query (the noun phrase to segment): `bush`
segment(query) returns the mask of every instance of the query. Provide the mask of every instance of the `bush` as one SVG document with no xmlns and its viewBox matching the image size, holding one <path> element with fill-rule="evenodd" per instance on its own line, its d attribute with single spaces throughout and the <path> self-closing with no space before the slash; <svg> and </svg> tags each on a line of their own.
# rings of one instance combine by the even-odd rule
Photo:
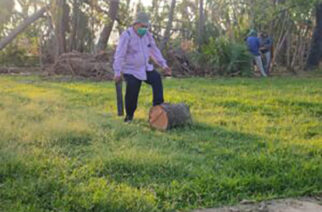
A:
<svg viewBox="0 0 322 212">
<path fill-rule="evenodd" d="M 210 39 L 208 44 L 204 45 L 201 50 L 201 53 L 199 57 L 199 63 L 206 67 L 210 69 L 210 74 L 217 74 L 226 76 L 229 75 L 237 75 L 246 76 L 250 75 L 251 71 L 251 56 L 248 51 L 246 45 L 239 43 L 232 42 L 225 38 L 221 37 L 216 39 L 212 38 Z"/>
<path fill-rule="evenodd" d="M 39 66 L 39 59 L 37 55 L 36 56 L 29 53 L 28 53 L 26 49 L 21 48 L 17 45 L 16 44 L 12 44 L 7 46 L 4 50 L 0 51 L 0 66 L 7 66 L 26 67 L 30 67 Z"/>
</svg>

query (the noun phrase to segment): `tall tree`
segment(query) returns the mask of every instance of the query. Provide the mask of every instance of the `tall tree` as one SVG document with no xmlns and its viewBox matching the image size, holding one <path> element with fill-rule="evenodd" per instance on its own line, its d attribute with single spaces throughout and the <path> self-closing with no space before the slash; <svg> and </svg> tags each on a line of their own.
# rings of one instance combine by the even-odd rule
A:
<svg viewBox="0 0 322 212">
<path fill-rule="evenodd" d="M 44 7 L 26 19 L 16 28 L 11 32 L 10 32 L 8 36 L 4 38 L 0 41 L 0 50 L 4 48 L 7 45 L 13 40 L 22 32 L 31 24 L 33 23 L 41 17 L 46 11 L 46 7 Z"/>
<path fill-rule="evenodd" d="M 200 49 L 201 47 L 201 46 L 203 42 L 203 36 L 205 23 L 204 12 L 204 2 L 203 0 L 199 0 L 199 16 L 198 33 L 198 44 Z"/>
<path fill-rule="evenodd" d="M 14 9 L 15 4 L 14 3 L 16 2 L 12 1 L 8 1 L 0 0 L 0 31 L 1 29 L 3 24 L 5 24 L 9 19 Z"/>
<path fill-rule="evenodd" d="M 172 29 L 173 21 L 174 13 L 176 4 L 176 0 L 172 0 L 169 13 L 167 26 L 165 31 L 163 40 L 162 40 L 160 48 L 162 49 L 160 50 L 163 50 L 167 44 L 168 41 L 170 37 L 171 27 Z"/>
<path fill-rule="evenodd" d="M 69 18 L 69 8 L 67 4 L 66 5 L 66 0 L 56 0 L 56 8 L 55 6 L 56 12 L 56 22 L 55 24 L 57 44 L 57 55 L 59 55 L 66 52 L 67 48 L 66 47 L 66 31 L 68 30 Z"/>
<path fill-rule="evenodd" d="M 100 35 L 99 41 L 98 41 L 96 49 L 96 52 L 104 51 L 106 49 L 109 38 L 113 29 L 114 23 L 117 17 L 118 12 L 119 8 L 119 0 L 110 0 L 109 17 L 110 20 L 109 21 L 104 27 Z"/>
<path fill-rule="evenodd" d="M 106 12 L 102 10 L 99 6 L 94 3 L 96 2 L 86 2 L 83 0 L 73 0 L 72 5 L 70 32 L 69 36 L 68 45 L 68 51 L 72 51 L 75 50 L 81 52 L 87 51 L 91 49 L 92 48 L 93 40 L 93 34 L 90 27 L 91 27 L 90 22 L 90 18 L 94 18 L 80 8 L 85 5 L 82 3 L 86 3 L 90 8 L 94 8 L 98 14 L 100 14 Z"/>
<path fill-rule="evenodd" d="M 320 60 L 321 62 L 322 54 L 322 3 L 320 3 L 316 5 L 315 13 L 316 15 L 316 24 L 313 35 L 312 34 L 311 48 L 307 62 L 307 69 L 313 69 L 317 67 L 318 67 Z"/>
<path fill-rule="evenodd" d="M 76 50 L 77 48 L 77 32 L 79 24 L 79 18 L 81 10 L 80 9 L 79 1 L 75 0 L 73 0 L 72 5 L 72 14 L 71 27 L 71 31 L 69 47 L 69 51 Z"/>
</svg>

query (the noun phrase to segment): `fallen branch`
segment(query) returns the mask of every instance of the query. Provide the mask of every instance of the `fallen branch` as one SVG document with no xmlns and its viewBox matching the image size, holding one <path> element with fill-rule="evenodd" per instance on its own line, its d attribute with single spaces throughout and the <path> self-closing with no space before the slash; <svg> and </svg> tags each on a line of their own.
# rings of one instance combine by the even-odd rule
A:
<svg viewBox="0 0 322 212">
<path fill-rule="evenodd" d="M 29 17 L 27 18 L 6 37 L 1 40 L 0 43 L 0 50 L 2 50 L 4 48 L 12 41 L 22 32 L 30 25 L 40 18 L 46 11 L 48 6 L 45 6 L 35 13 Z"/>
</svg>

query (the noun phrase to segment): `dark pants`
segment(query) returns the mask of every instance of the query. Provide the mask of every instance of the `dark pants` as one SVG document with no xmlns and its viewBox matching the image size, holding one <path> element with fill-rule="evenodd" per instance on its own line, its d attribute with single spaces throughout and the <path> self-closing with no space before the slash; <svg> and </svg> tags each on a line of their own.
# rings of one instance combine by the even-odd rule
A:
<svg viewBox="0 0 322 212">
<path fill-rule="evenodd" d="M 125 104 L 126 112 L 127 116 L 133 117 L 135 111 L 137 107 L 138 98 L 142 81 L 129 74 L 124 74 L 124 77 L 126 81 L 126 87 Z M 146 83 L 151 85 L 152 86 L 153 94 L 153 106 L 161 104 L 164 102 L 163 93 L 163 88 L 160 74 L 156 71 L 152 71 L 147 71 L 147 78 Z"/>
</svg>

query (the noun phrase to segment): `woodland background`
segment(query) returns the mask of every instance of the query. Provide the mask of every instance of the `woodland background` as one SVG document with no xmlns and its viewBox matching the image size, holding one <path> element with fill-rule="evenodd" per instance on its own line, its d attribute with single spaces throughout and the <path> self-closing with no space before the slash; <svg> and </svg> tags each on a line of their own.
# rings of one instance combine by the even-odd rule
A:
<svg viewBox="0 0 322 212">
<path fill-rule="evenodd" d="M 251 70 L 250 57 L 245 46 L 244 41 L 250 29 L 267 32 L 274 40 L 273 72 L 297 72 L 317 68 L 322 56 L 322 3 L 318 0 L 156 0 L 149 1 L 123 0 L 9 0 L 0 0 L 0 63 L 2 67 L 38 67 L 42 70 L 50 67 L 51 72 L 55 74 L 75 74 L 79 75 L 110 78 L 112 74 L 111 65 L 113 53 L 119 35 L 132 24 L 135 14 L 139 11 L 145 11 L 151 14 L 152 24 L 151 29 L 160 47 L 174 70 L 174 75 L 181 76 L 204 75 L 249 75 Z M 11 72 L 7 68 L 2 68 L 2 72 Z"/>
</svg>

